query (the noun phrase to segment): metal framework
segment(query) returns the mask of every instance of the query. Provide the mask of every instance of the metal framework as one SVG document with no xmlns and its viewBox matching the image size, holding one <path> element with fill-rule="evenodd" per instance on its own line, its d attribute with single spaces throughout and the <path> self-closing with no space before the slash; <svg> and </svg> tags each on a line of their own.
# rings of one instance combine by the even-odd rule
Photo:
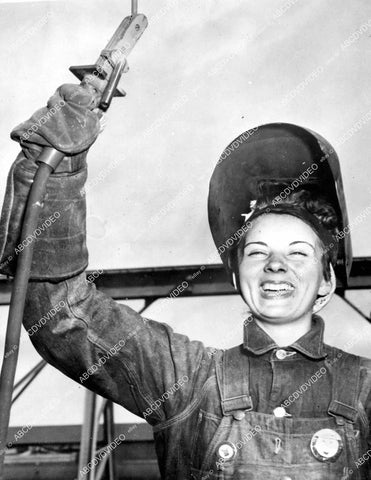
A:
<svg viewBox="0 0 371 480">
<path fill-rule="evenodd" d="M 135 299 L 155 300 L 169 296 L 176 287 L 185 281 L 189 284 L 179 296 L 185 297 L 194 296 L 227 295 L 237 294 L 228 280 L 222 264 L 210 264 L 208 265 L 196 265 L 127 269 L 105 270 L 94 280 L 97 288 L 116 300 Z M 371 289 L 371 257 L 355 257 L 347 287 L 339 280 L 336 293 L 342 296 L 346 290 Z M 13 282 L 5 277 L 0 275 L 0 305 L 8 305 Z M 87 272 L 88 275 L 95 272 Z"/>
<path fill-rule="evenodd" d="M 199 265 L 103 271 L 95 280 L 98 289 L 117 300 L 144 299 L 145 305 L 139 313 L 143 313 L 148 306 L 158 299 L 167 298 L 237 294 L 229 282 L 222 264 Z M 99 409 L 97 406 L 98 396 L 88 390 L 86 394 L 84 418 L 81 429 L 78 480 L 100 480 L 104 477 L 110 480 L 117 480 L 115 468 L 114 451 L 106 447 L 115 439 L 115 428 L 112 402 L 103 399 Z M 353 309 L 367 320 L 371 319 L 345 297 L 345 292 L 349 290 L 371 289 L 371 257 L 359 257 L 354 259 L 349 281 L 347 286 L 339 282 L 336 291 Z M 26 374 L 15 386 L 13 402 L 17 400 L 30 384 L 42 370 L 47 363 L 41 361 Z M 0 276 L 0 305 L 9 305 L 12 280 Z M 104 419 L 103 428 L 103 437 L 105 446 L 97 451 L 97 445 L 99 428 L 99 421 L 102 414 Z M 84 473 L 84 466 L 88 465 L 101 452 L 105 452 L 102 461 L 95 467 Z M 8 442 L 11 441 L 12 433 L 11 429 Z M 87 272 L 88 275 L 95 272 Z M 177 288 L 182 285 L 182 289 Z"/>
</svg>

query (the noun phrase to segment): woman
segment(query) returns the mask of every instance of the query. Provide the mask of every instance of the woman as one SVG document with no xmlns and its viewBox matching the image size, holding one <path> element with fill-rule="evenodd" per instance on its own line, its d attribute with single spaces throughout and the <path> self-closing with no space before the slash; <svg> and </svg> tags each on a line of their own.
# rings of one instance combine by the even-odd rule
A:
<svg viewBox="0 0 371 480">
<path fill-rule="evenodd" d="M 167 325 L 146 319 L 96 290 L 82 272 L 86 267 L 84 183 L 86 176 L 86 147 L 96 139 L 98 125 L 90 110 L 94 104 L 83 87 L 61 86 L 49 106 L 61 99 L 65 104 L 62 123 L 57 116 L 25 141 L 23 134 L 46 112 L 44 108 L 13 131 L 12 136 L 21 143 L 22 151 L 11 171 L 2 215 L 0 245 L 2 273 L 12 274 L 24 202 L 35 171 L 34 159 L 42 145 L 51 145 L 69 154 L 50 180 L 44 208 L 44 220 L 57 211 L 61 216 L 37 239 L 24 323 L 36 348 L 46 360 L 71 378 L 142 417 L 152 425 L 162 479 L 320 479 L 370 479 L 368 463 L 360 464 L 359 459 L 367 450 L 371 379 L 370 362 L 323 344 L 323 321 L 313 313 L 328 301 L 334 291 L 337 242 L 333 241 L 339 204 L 321 200 L 310 184 L 281 201 L 280 188 L 286 185 L 276 170 L 273 178 L 262 178 L 253 154 L 249 157 L 253 165 L 247 184 L 245 175 L 228 175 L 235 167 L 236 156 L 219 161 L 212 180 L 209 201 L 210 222 L 214 238 L 228 239 L 232 231 L 244 231 L 221 257 L 252 314 L 245 320 L 243 344 L 227 351 L 205 348 L 201 343 L 175 333 Z M 266 126 L 250 135 L 237 151 L 238 155 L 253 144 L 255 154 L 261 155 L 266 145 L 279 159 L 278 142 L 287 154 L 289 135 L 277 135 L 277 127 Z M 246 188 L 220 189 L 221 184 L 232 179 L 237 183 L 243 180 Z M 273 129 L 280 140 L 261 142 Z M 256 200 L 253 211 L 246 214 L 247 198 Z M 53 308 L 53 313 L 42 326 L 39 321 Z M 73 136 L 68 149 L 59 142 Z M 72 132 L 68 115 L 74 119 L 79 116 Z M 86 118 L 90 119 L 90 130 L 77 127 L 86 124 Z M 262 166 L 270 156 L 264 152 Z M 247 169 L 244 157 L 239 166 Z"/>
</svg>

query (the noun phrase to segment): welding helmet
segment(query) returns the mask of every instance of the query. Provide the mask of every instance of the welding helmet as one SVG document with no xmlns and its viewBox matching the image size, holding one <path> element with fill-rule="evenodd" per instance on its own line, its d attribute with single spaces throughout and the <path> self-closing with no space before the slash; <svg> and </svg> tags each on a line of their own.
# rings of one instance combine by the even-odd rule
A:
<svg viewBox="0 0 371 480">
<path fill-rule="evenodd" d="M 215 168 L 210 181 L 208 203 L 209 224 L 214 241 L 230 279 L 232 279 L 234 265 L 231 259 L 235 253 L 239 235 L 244 229 L 245 222 L 247 217 L 253 218 L 256 213 L 252 210 L 255 201 L 262 196 L 271 198 L 274 206 L 281 209 L 285 207 L 285 198 L 295 189 L 304 189 L 311 192 L 314 196 L 319 195 L 334 208 L 338 221 L 337 227 L 339 234 L 331 245 L 336 243 L 336 254 L 332 255 L 332 262 L 336 275 L 346 287 L 352 261 L 352 251 L 349 230 L 344 235 L 344 228 L 349 225 L 339 162 L 336 152 L 329 142 L 312 130 L 288 123 L 271 123 L 254 128 L 243 133 L 231 142 L 223 152 Z M 286 213 L 298 216 L 311 225 L 317 232 L 321 225 L 310 224 L 317 221 L 310 213 L 303 215 L 292 210 Z"/>
</svg>

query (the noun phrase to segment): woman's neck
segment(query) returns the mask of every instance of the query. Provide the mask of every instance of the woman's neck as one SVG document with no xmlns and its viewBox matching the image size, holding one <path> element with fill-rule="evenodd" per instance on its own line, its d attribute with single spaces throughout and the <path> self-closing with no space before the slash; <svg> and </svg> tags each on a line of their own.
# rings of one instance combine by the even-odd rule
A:
<svg viewBox="0 0 371 480">
<path fill-rule="evenodd" d="M 311 329 L 312 323 L 312 317 L 310 313 L 309 315 L 295 321 L 289 323 L 281 324 L 277 324 L 255 319 L 257 325 L 265 331 L 275 342 L 279 347 L 283 347 L 288 346 L 292 344 L 297 340 L 307 333 Z"/>
</svg>

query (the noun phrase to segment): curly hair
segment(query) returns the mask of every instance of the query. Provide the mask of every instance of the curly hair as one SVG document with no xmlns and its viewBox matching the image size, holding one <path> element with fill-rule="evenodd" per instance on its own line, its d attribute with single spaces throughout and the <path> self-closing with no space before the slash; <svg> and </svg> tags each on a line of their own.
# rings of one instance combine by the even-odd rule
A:
<svg viewBox="0 0 371 480">
<path fill-rule="evenodd" d="M 317 218 L 323 226 L 325 228 L 330 231 L 334 236 L 338 231 L 338 218 L 335 209 L 328 201 L 325 196 L 306 189 L 301 189 L 290 194 L 284 201 L 285 204 L 290 204 L 304 208 Z M 265 202 L 265 206 L 269 206 L 273 201 L 268 202 L 268 198 L 261 198 L 260 201 Z M 263 208 L 263 206 L 258 205 L 257 201 L 257 208 Z"/>
<path fill-rule="evenodd" d="M 258 198 L 254 207 L 254 212 L 269 207 L 273 207 L 278 204 L 290 205 L 307 210 L 311 214 L 318 219 L 319 223 L 334 237 L 338 232 L 338 218 L 335 209 L 329 202 L 324 195 L 318 193 L 307 189 L 302 189 L 293 192 L 283 200 L 279 197 L 272 198 L 270 195 L 264 195 Z M 322 260 L 324 279 L 330 280 L 330 270 L 331 256 L 328 248 L 326 248 L 320 237 L 319 239 L 323 251 Z M 239 265 L 242 258 L 245 239 L 248 231 L 239 239 L 237 247 L 237 260 Z"/>
</svg>

